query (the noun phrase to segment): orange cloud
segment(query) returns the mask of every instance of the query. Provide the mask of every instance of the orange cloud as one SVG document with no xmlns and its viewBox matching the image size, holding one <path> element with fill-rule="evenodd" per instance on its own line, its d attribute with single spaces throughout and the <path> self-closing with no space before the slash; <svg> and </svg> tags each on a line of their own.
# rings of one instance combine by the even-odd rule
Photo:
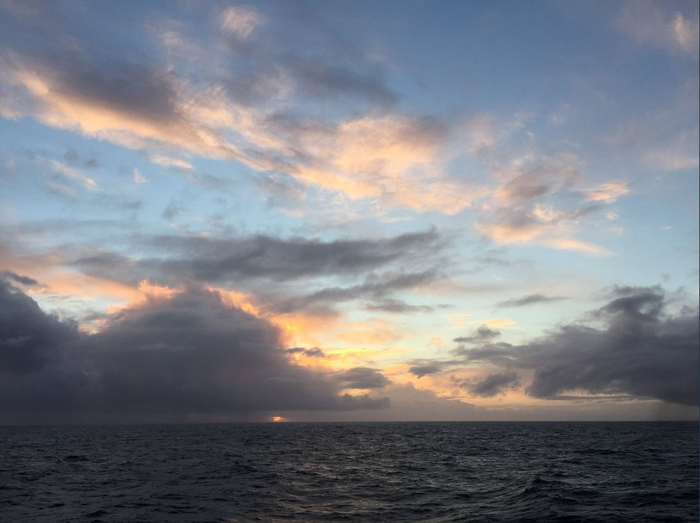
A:
<svg viewBox="0 0 700 523">
<path fill-rule="evenodd" d="M 626 182 L 608 182 L 600 185 L 592 189 L 587 193 L 586 198 L 588 201 L 592 201 L 608 203 L 613 203 L 621 196 L 629 194 L 629 190 Z"/>
<path fill-rule="evenodd" d="M 165 91 L 166 107 L 159 107 L 160 114 L 152 114 L 111 101 L 107 96 L 87 96 L 46 63 L 32 62 L 17 55 L 9 55 L 1 65 L 5 68 L 4 80 L 22 91 L 22 96 L 0 101 L 0 113 L 12 119 L 30 114 L 46 125 L 74 131 L 134 149 L 160 149 L 205 157 L 238 161 L 257 171 L 283 171 L 305 184 L 343 193 L 353 200 L 364 199 L 375 200 L 382 205 L 403 207 L 418 211 L 436 210 L 449 214 L 454 214 L 472 205 L 475 200 L 486 195 L 485 189 L 468 185 L 444 174 L 446 166 L 456 153 L 447 153 L 448 131 L 435 120 L 397 115 L 368 116 L 353 118 L 321 130 L 308 126 L 289 132 L 270 125 L 270 119 L 275 113 L 275 107 L 257 109 L 235 104 L 227 95 L 224 86 L 213 84 L 203 91 L 177 77 L 171 69 L 149 73 L 154 77 L 134 80 L 154 83 Z M 228 8 L 222 23 L 239 36 L 247 36 L 256 23 L 240 8 Z M 192 170 L 191 163 L 163 154 L 150 154 L 153 163 Z M 303 151 L 305 160 L 299 160 L 299 155 L 290 155 L 291 150 Z"/>
</svg>

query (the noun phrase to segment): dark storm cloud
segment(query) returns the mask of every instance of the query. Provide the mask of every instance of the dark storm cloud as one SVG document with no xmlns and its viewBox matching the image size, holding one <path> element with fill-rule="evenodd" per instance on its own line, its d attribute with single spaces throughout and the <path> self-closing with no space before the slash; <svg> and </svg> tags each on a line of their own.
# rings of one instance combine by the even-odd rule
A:
<svg viewBox="0 0 700 523">
<path fill-rule="evenodd" d="M 497 307 L 505 308 L 510 307 L 521 307 L 534 304 L 565 300 L 565 297 L 555 296 L 550 296 L 538 293 L 535 293 L 515 299 L 507 300 L 497 303 Z"/>
<path fill-rule="evenodd" d="M 492 397 L 500 394 L 506 390 L 518 387 L 520 384 L 519 376 L 513 372 L 501 373 L 490 374 L 480 382 L 470 384 L 466 387 L 473 396 Z"/>
<path fill-rule="evenodd" d="M 60 359 L 63 355 L 53 349 L 77 340 L 80 336 L 74 323 L 60 321 L 57 317 L 45 314 L 33 300 L 0 277 L 0 373 L 8 373 L 21 376 L 38 371 Z M 5 275 L 14 273 L 4 272 Z"/>
<path fill-rule="evenodd" d="M 335 379 L 345 388 L 350 389 L 380 389 L 385 387 L 392 382 L 381 373 L 375 369 L 364 367 L 355 367 L 342 372 L 335 375 Z"/>
<path fill-rule="evenodd" d="M 337 410 L 387 407 L 388 398 L 341 395 L 340 391 L 353 385 L 352 374 L 333 376 L 294 365 L 286 358 L 278 329 L 266 321 L 224 304 L 218 293 L 192 288 L 163 300 L 154 299 L 141 306 L 123 311 L 111 317 L 99 333 L 90 335 L 79 332 L 74 325 L 44 313 L 32 299 L 5 283 L 0 284 L 0 375 L 0 411 L 7 415 L 28 413 L 83 414 L 98 416 L 108 414 L 140 415 L 210 413 L 218 414 L 257 413 L 279 410 Z M 359 371 L 353 379 L 357 382 L 377 388 L 383 376 Z"/>
<path fill-rule="evenodd" d="M 471 336 L 461 337 L 455 338 L 454 341 L 458 343 L 483 343 L 494 339 L 500 336 L 500 332 L 495 330 L 490 329 L 487 325 L 481 325 Z"/>
<path fill-rule="evenodd" d="M 593 323 L 576 323 L 562 326 L 540 339 L 521 345 L 483 343 L 474 349 L 460 348 L 454 351 L 468 362 L 488 362 L 499 366 L 534 370 L 534 377 L 526 393 L 539 398 L 557 398 L 562 392 L 580 390 L 591 393 L 626 394 L 688 405 L 698 405 L 699 379 L 698 310 L 686 308 L 674 314 L 668 312 L 669 304 L 661 287 L 617 288 L 614 293 L 621 295 L 592 313 Z"/>
</svg>

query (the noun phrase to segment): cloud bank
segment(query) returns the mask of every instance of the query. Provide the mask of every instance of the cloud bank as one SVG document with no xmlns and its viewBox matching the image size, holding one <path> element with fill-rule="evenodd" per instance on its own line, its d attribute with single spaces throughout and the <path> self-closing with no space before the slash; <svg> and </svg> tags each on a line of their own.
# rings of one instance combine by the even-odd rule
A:
<svg viewBox="0 0 700 523">
<path fill-rule="evenodd" d="M 686 307 L 674 313 L 669 310 L 672 304 L 663 289 L 657 287 L 618 287 L 614 289 L 614 299 L 580 322 L 562 325 L 539 339 L 520 345 L 494 341 L 498 333 L 483 326 L 475 335 L 456 339 L 462 344 L 452 352 L 458 359 L 448 362 L 425 363 L 410 370 L 420 376 L 467 364 L 489 364 L 507 369 L 507 373 L 492 374 L 471 389 L 475 395 L 488 394 L 502 385 L 515 382 L 518 378 L 512 369 L 529 370 L 534 375 L 525 392 L 532 397 L 546 399 L 561 399 L 564 393 L 582 391 L 591 394 L 628 395 L 644 399 L 654 398 L 669 403 L 697 406 L 700 393 L 698 368 L 700 361 L 698 311 Z"/>
<path fill-rule="evenodd" d="M 143 421 L 162 415 L 184 418 L 192 414 L 254 418 L 275 411 L 371 409 L 388 407 L 388 398 L 342 393 L 343 388 L 380 389 L 389 382 L 376 370 L 360 368 L 335 376 L 295 365 L 288 360 L 280 339 L 280 331 L 268 322 L 225 303 L 218 293 L 194 287 L 164 298 L 152 298 L 143 303 L 110 316 L 103 329 L 92 336 L 79 331 L 76 325 L 44 313 L 33 300 L 5 281 L 0 282 L 0 416 L 7 420 L 19 415 L 51 416 L 53 420 L 76 415 L 92 415 L 105 420 L 112 415 Z"/>
</svg>

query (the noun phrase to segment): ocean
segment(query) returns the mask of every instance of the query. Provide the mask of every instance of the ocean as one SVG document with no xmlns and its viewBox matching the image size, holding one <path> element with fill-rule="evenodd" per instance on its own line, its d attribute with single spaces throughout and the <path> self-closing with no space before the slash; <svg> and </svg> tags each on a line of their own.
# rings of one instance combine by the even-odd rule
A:
<svg viewBox="0 0 700 523">
<path fill-rule="evenodd" d="M 321 521 L 394 522 L 417 521 L 452 522 L 697 522 L 699 497 L 698 424 L 681 422 L 647 423 L 305 423 L 101 426 L 0 427 L 0 522 L 176 522 Z"/>
</svg>

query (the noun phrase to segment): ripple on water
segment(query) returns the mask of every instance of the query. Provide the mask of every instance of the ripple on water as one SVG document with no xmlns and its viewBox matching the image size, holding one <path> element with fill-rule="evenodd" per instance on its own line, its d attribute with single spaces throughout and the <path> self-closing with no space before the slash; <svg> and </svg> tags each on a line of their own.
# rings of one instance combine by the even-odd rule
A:
<svg viewBox="0 0 700 523">
<path fill-rule="evenodd" d="M 534 521 L 597 522 L 698 521 L 698 426 L 694 423 L 359 423 L 355 424 L 276 424 L 115 427 L 0 427 L 0 520 L 13 522 L 134 521 L 176 522 L 320 521 L 437 521 Z"/>
</svg>

